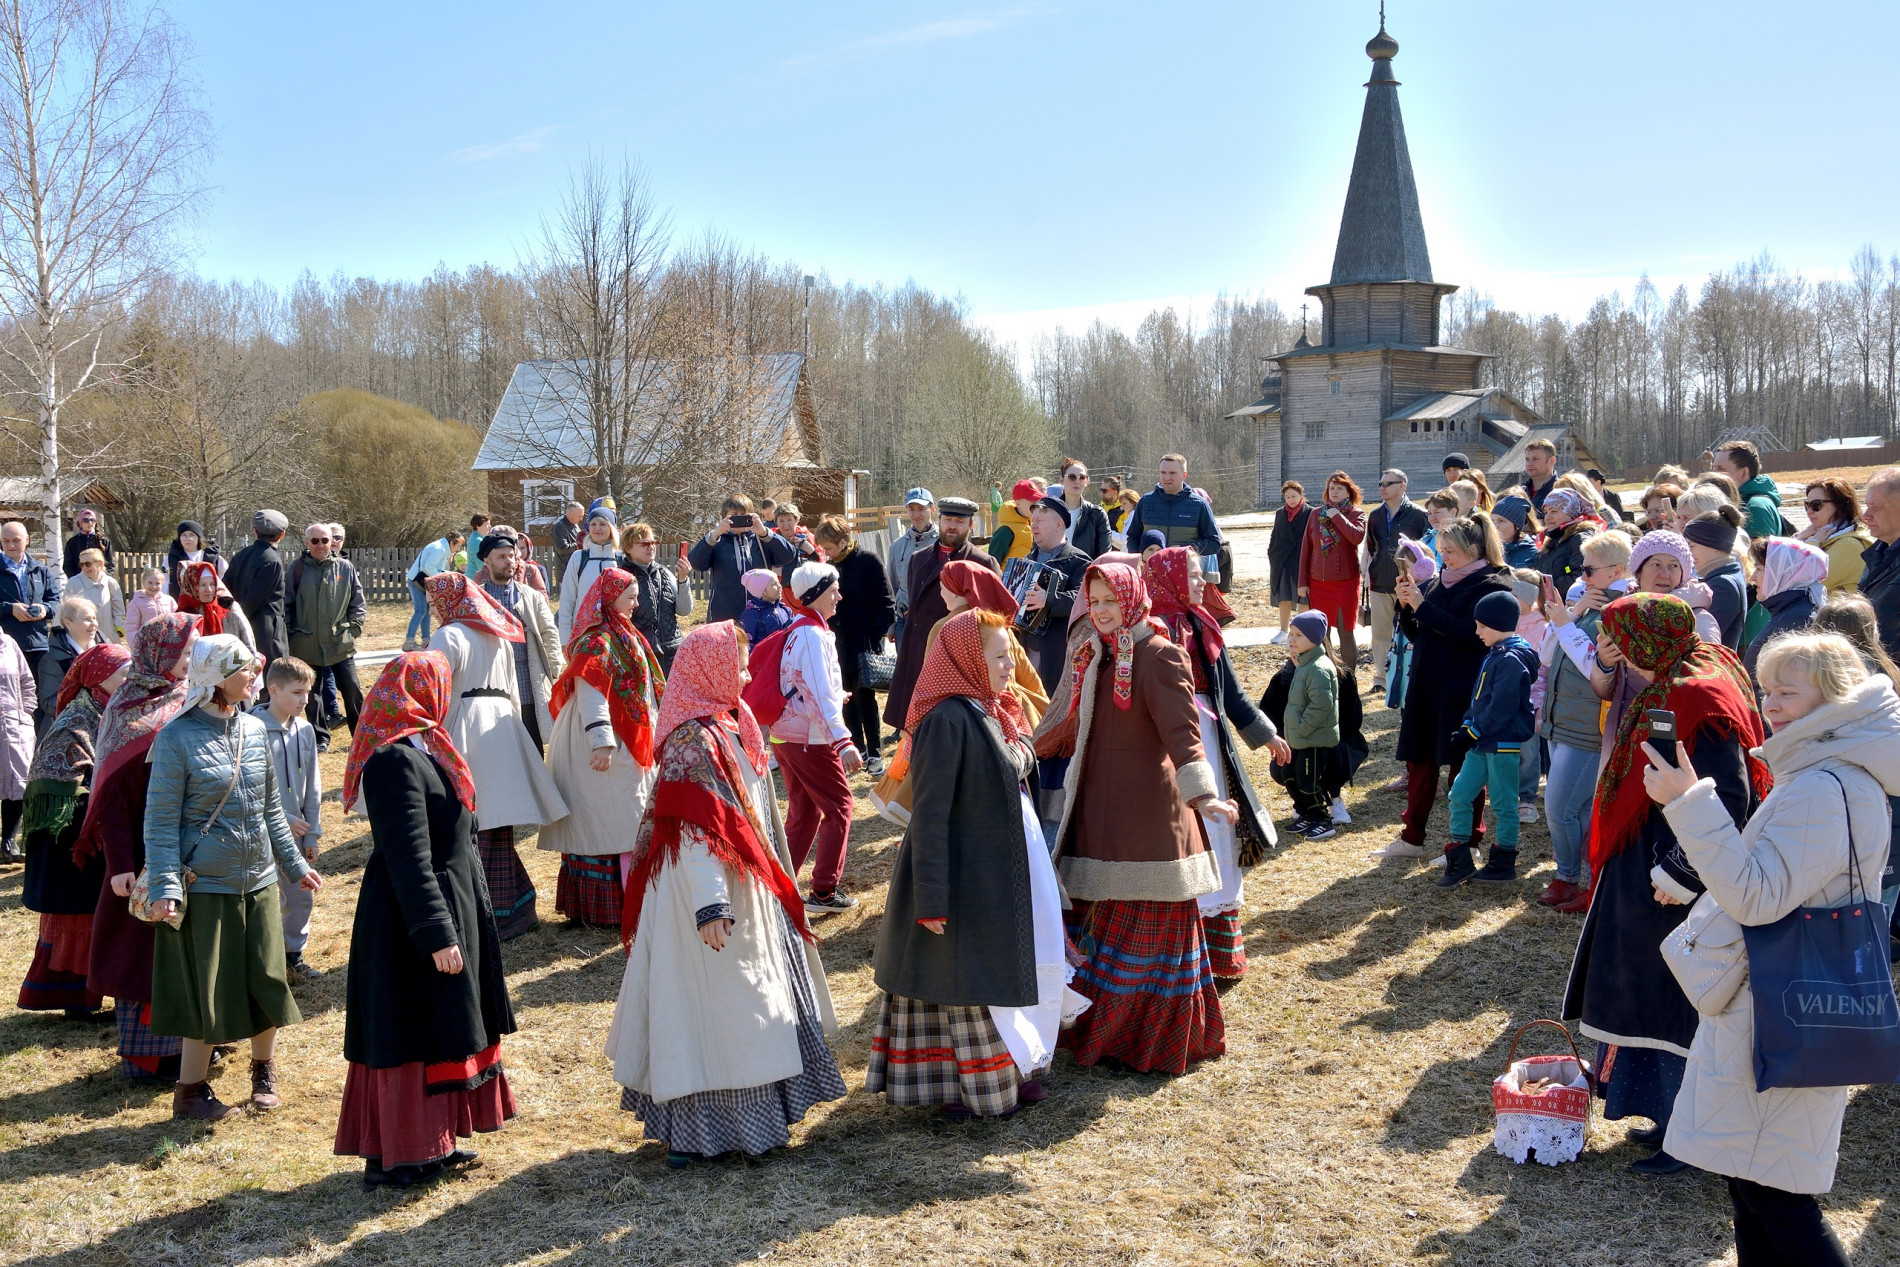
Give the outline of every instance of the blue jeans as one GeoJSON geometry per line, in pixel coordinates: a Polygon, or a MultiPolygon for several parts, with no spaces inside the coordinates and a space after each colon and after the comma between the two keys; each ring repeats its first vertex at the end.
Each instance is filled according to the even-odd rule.
{"type": "Polygon", "coordinates": [[[1552,741],[1549,747],[1550,766],[1545,789],[1545,807],[1558,878],[1577,885],[1584,882],[1586,863],[1586,847],[1591,826],[1599,758],[1599,752],[1552,741]]]}
{"type": "Polygon", "coordinates": [[[427,641],[431,634],[431,613],[426,591],[415,579],[410,579],[408,583],[412,601],[412,614],[405,637],[405,642],[427,641]]]}
{"type": "Polygon", "coordinates": [[[1487,787],[1496,821],[1493,842],[1494,848],[1515,852],[1518,846],[1519,826],[1517,807],[1520,755],[1518,750],[1507,749],[1494,752],[1471,751],[1465,758],[1451,789],[1450,800],[1450,836],[1455,843],[1470,843],[1473,838],[1475,804],[1487,787]]]}
{"type": "Polygon", "coordinates": [[[1521,751],[1518,799],[1520,803],[1535,802],[1540,777],[1542,773],[1541,741],[1534,736],[1525,742],[1521,751]]]}

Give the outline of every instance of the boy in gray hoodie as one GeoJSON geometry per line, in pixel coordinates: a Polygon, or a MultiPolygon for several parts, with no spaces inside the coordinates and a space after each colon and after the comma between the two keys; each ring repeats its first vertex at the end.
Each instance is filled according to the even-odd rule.
{"type": "MultiPolygon", "coordinates": [[[[322,832],[319,815],[322,792],[315,731],[303,713],[316,680],[314,669],[298,657],[284,656],[270,662],[266,674],[267,702],[257,704],[251,711],[264,722],[286,818],[295,842],[307,861],[315,863],[322,832]]],[[[295,883],[279,882],[278,889],[288,971],[294,979],[313,980],[325,975],[304,960],[314,909],[314,894],[295,883]]]]}

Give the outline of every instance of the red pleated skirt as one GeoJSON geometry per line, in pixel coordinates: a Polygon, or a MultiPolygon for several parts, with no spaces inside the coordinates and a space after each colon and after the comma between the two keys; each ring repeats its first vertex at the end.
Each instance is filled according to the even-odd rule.
{"type": "Polygon", "coordinates": [[[457,1137],[466,1138],[475,1132],[492,1132],[516,1115],[516,1103],[504,1073],[499,1068],[472,1089],[429,1093],[430,1070],[440,1068],[414,1062],[390,1069],[374,1069],[352,1062],[348,1068],[334,1150],[336,1155],[376,1158],[385,1169],[442,1160],[455,1150],[457,1137]]]}
{"type": "Polygon", "coordinates": [[[24,1010],[82,1009],[88,1011],[97,1010],[103,998],[86,988],[93,919],[91,914],[44,914],[40,916],[39,932],[34,955],[20,990],[16,1006],[24,1010]]]}

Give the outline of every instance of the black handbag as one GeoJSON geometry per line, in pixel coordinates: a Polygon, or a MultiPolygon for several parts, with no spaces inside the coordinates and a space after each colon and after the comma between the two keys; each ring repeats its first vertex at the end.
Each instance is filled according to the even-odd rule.
{"type": "Polygon", "coordinates": [[[868,689],[887,693],[894,677],[897,656],[884,654],[866,649],[858,654],[857,689],[868,689]]]}

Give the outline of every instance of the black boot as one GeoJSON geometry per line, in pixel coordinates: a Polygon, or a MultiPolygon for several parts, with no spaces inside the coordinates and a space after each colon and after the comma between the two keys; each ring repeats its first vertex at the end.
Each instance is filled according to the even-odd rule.
{"type": "Polygon", "coordinates": [[[1516,853],[1515,849],[1503,849],[1494,845],[1489,849],[1486,864],[1471,877],[1476,883],[1499,884],[1515,883],[1517,879],[1515,865],[1516,853]]]}
{"type": "Polygon", "coordinates": [[[1468,843],[1454,842],[1445,848],[1446,865],[1444,874],[1436,880],[1437,886],[1443,888],[1456,887],[1475,875],[1477,870],[1472,860],[1472,846],[1468,843]]]}

